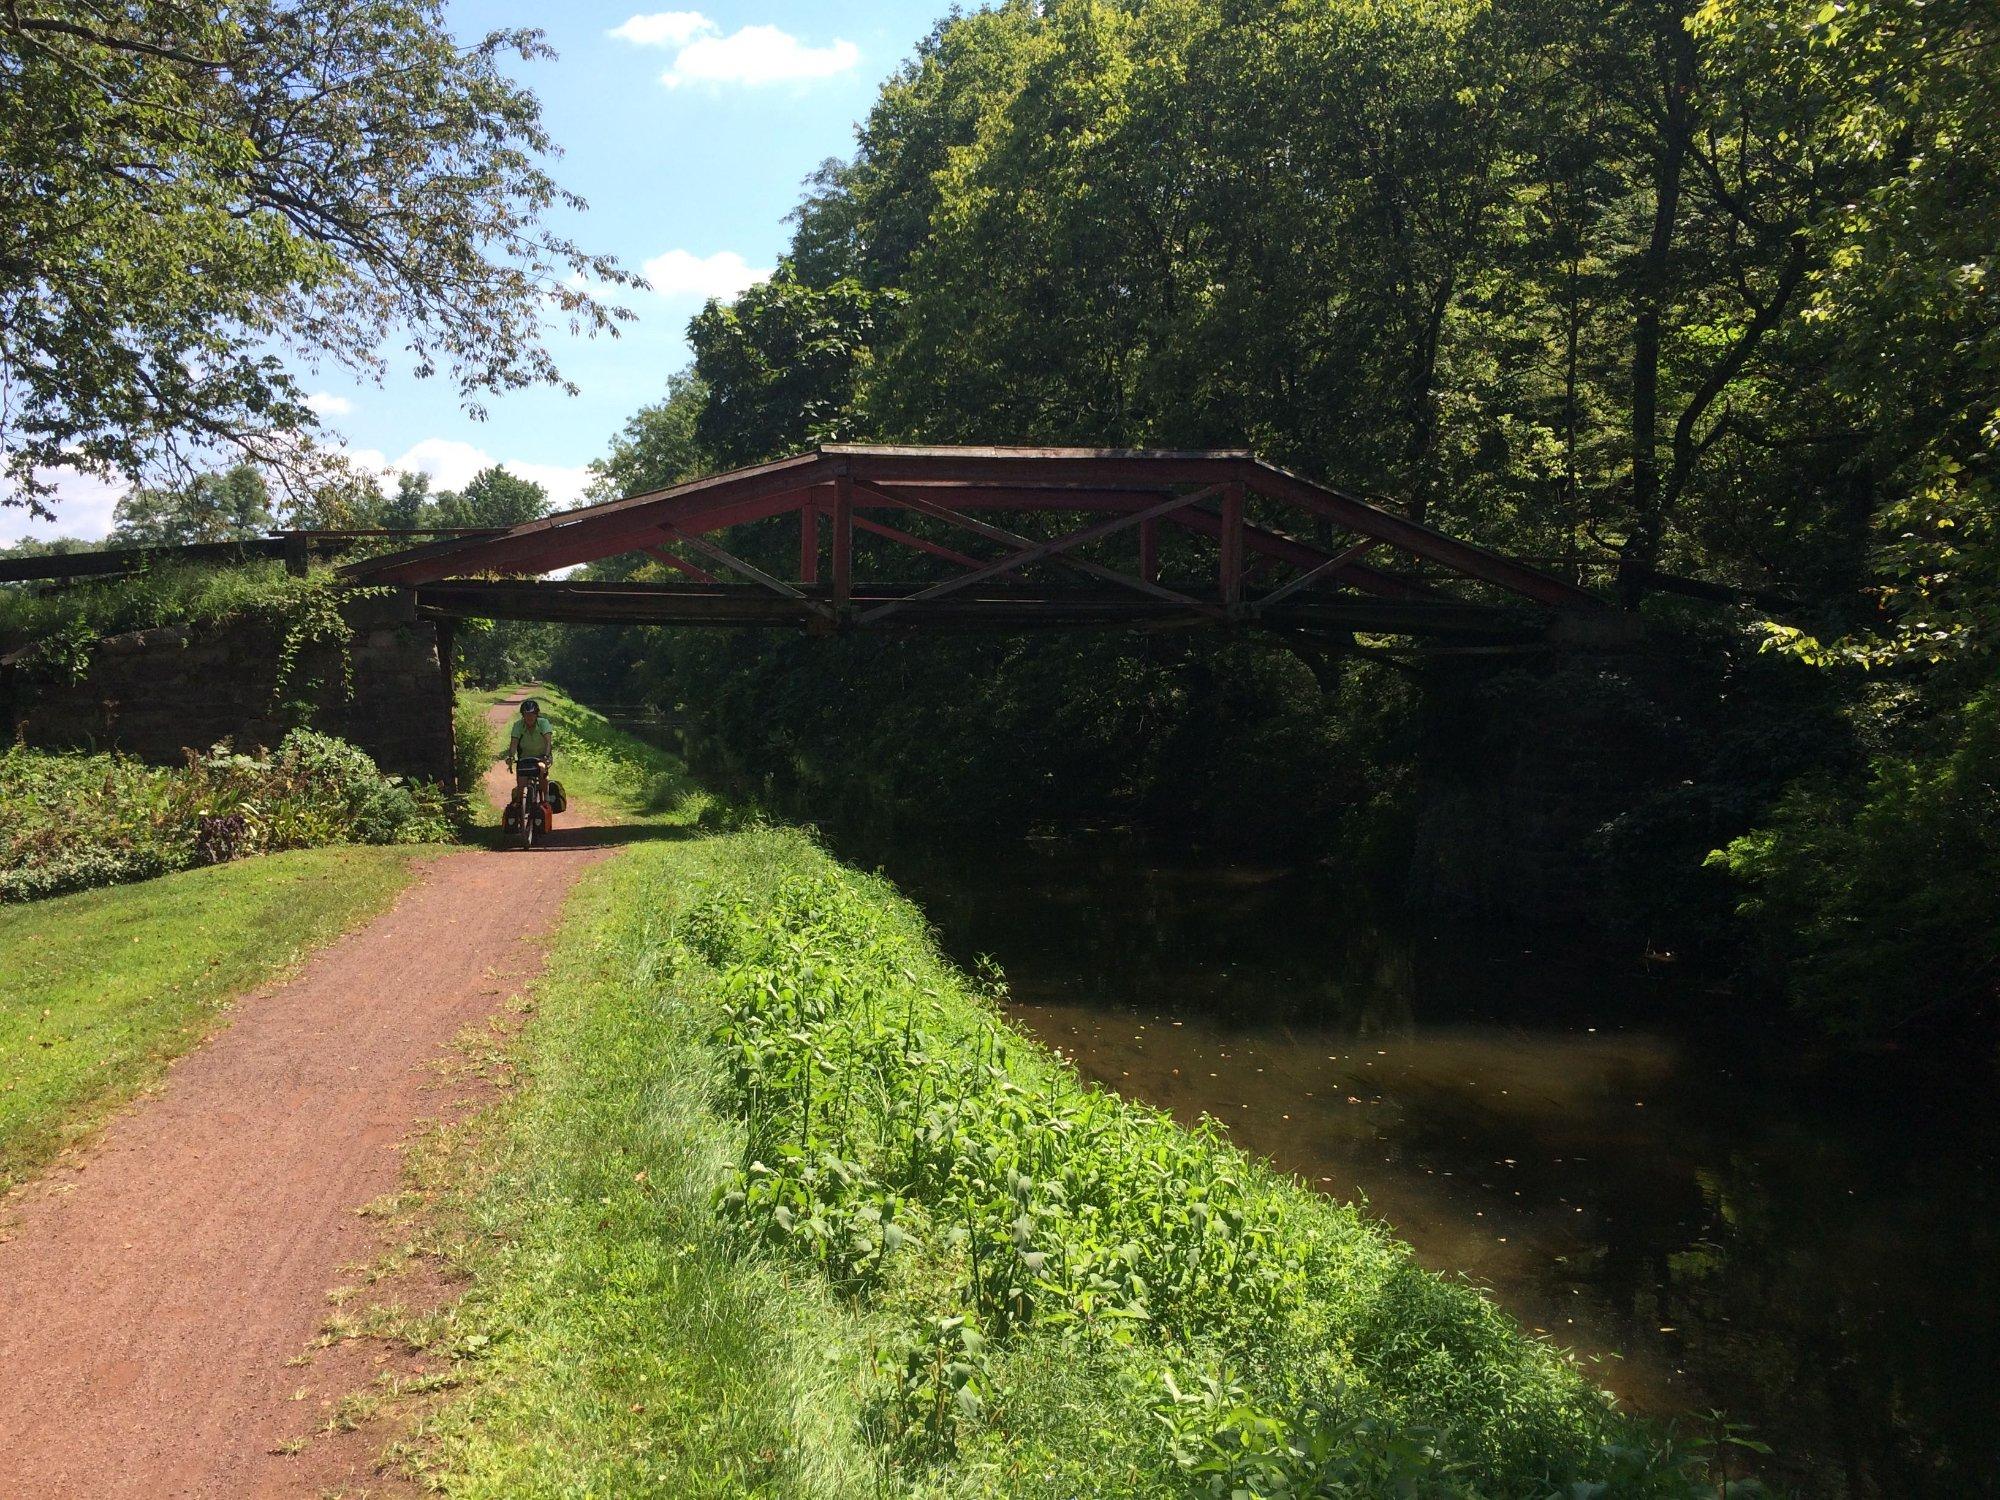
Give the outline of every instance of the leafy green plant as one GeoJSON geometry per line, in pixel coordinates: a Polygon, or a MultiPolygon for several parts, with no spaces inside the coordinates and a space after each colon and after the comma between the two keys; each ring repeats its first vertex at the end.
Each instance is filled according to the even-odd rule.
{"type": "Polygon", "coordinates": [[[438,788],[384,775],[367,754],[339,739],[307,730],[293,730],[269,757],[240,756],[223,747],[189,756],[181,768],[156,768],[121,755],[50,754],[13,747],[0,756],[0,901],[28,900],[261,853],[342,843],[405,844],[445,840],[453,833],[450,809],[438,788]]]}

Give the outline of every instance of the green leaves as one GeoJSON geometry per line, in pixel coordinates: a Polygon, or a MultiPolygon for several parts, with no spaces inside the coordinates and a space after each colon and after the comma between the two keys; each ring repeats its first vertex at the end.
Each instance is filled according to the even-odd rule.
{"type": "Polygon", "coordinates": [[[299,440],[316,426],[286,359],[331,360],[367,375],[383,369],[383,342],[395,329],[421,372],[448,374],[470,406],[480,392],[561,381],[541,338],[549,309],[588,332],[630,315],[593,292],[634,278],[541,226],[548,211],[582,206],[538,165],[549,148],[534,95],[508,75],[505,60],[548,56],[537,32],[496,32],[462,46],[447,29],[439,0],[259,0],[225,7],[200,0],[91,1],[63,6],[32,0],[0,13],[0,361],[10,395],[0,422],[10,503],[40,503],[54,465],[132,476],[218,447],[302,475],[314,467],[299,440]]]}

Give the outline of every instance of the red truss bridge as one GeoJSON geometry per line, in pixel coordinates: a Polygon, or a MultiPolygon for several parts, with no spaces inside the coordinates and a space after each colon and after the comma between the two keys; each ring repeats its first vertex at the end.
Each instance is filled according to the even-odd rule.
{"type": "Polygon", "coordinates": [[[1259,626],[1338,638],[1362,633],[1474,644],[1611,643],[1621,615],[1577,585],[1236,450],[1173,451],[1064,448],[827,445],[795,457],[572,510],[495,533],[454,537],[347,565],[348,577],[414,589],[419,607],[436,616],[712,626],[796,626],[817,632],[918,628],[1165,627],[1200,624],[1259,626]],[[676,574],[672,581],[584,582],[540,575],[636,552],[676,574]]]}

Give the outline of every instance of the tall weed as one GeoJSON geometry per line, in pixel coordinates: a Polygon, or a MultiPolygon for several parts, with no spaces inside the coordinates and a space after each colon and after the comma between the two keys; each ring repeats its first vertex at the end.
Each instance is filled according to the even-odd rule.
{"type": "Polygon", "coordinates": [[[22,901],[137,879],[253,854],[342,843],[407,844],[449,839],[453,830],[448,802],[437,788],[384,775],[369,756],[344,741],[308,730],[295,730],[267,757],[240,756],[221,746],[205,754],[189,753],[183,767],[161,769],[115,754],[43,753],[15,746],[0,754],[0,901],[22,901]]]}

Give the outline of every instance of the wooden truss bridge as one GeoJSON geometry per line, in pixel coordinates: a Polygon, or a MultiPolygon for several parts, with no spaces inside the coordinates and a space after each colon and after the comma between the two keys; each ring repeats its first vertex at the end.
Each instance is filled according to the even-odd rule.
{"type": "Polygon", "coordinates": [[[569,511],[498,533],[452,537],[346,565],[351,578],[413,588],[419,607],[435,616],[686,625],[799,626],[818,632],[904,628],[1158,627],[1235,622],[1326,635],[1378,634],[1474,644],[1589,643],[1620,617],[1596,595],[1544,572],[1234,450],[1194,451],[827,445],[799,456],[569,511]],[[642,553],[678,575],[668,583],[567,581],[540,576],[629,553],[642,553]]]}

